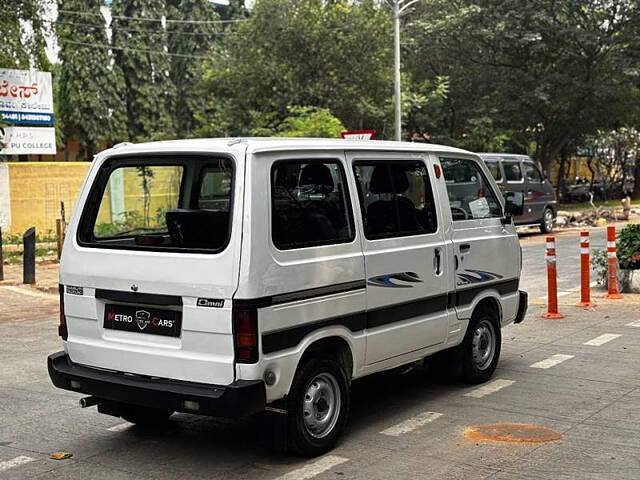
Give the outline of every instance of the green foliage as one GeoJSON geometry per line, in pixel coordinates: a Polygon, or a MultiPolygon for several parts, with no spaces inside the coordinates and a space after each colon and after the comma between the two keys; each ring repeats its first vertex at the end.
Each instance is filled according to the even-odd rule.
{"type": "Polygon", "coordinates": [[[119,70],[112,68],[113,57],[106,48],[87,48],[87,45],[107,45],[106,23],[99,10],[103,4],[103,0],[58,0],[59,17],[56,29],[60,46],[58,72],[56,76],[58,119],[63,119],[61,127],[64,139],[77,139],[83,148],[82,156],[89,160],[105,143],[122,141],[127,137],[124,105],[119,95],[124,86],[119,70]],[[80,17],[64,11],[83,11],[90,15],[80,17]]]}
{"type": "Polygon", "coordinates": [[[3,0],[0,18],[0,28],[2,43],[0,50],[0,68],[26,69],[33,68],[45,71],[50,71],[51,66],[47,58],[45,50],[45,35],[50,33],[49,25],[43,22],[43,15],[48,5],[48,0],[3,0]]]}
{"type": "Polygon", "coordinates": [[[123,86],[119,93],[125,105],[127,134],[129,139],[138,142],[171,138],[175,137],[174,119],[171,113],[175,97],[175,87],[170,80],[169,73],[171,65],[169,56],[164,53],[167,46],[167,33],[160,21],[137,20],[130,17],[138,17],[152,19],[159,19],[167,14],[164,0],[114,0],[112,5],[113,45],[118,48],[114,52],[116,72],[123,77],[123,86]]]}
{"type": "MultiPolygon", "coordinates": [[[[175,101],[172,111],[177,137],[193,136],[195,130],[198,126],[195,114],[200,108],[202,97],[196,87],[202,67],[203,59],[193,57],[206,57],[217,39],[221,28],[215,24],[200,23],[196,24],[185,24],[176,22],[167,24],[167,45],[170,52],[184,56],[171,56],[170,80],[175,88],[175,101]]],[[[208,0],[175,0],[175,6],[171,6],[168,10],[168,15],[173,19],[181,20],[194,19],[201,21],[214,21],[220,19],[208,0]]]]}
{"type": "Polygon", "coordinates": [[[617,243],[617,252],[620,268],[627,269],[640,269],[640,224],[626,224],[621,230],[618,236],[617,243]]]}
{"type": "Polygon", "coordinates": [[[384,132],[391,131],[392,65],[392,31],[389,10],[373,0],[363,0],[355,3],[344,0],[327,2],[316,0],[256,0],[250,19],[237,27],[237,35],[227,38],[222,49],[213,52],[204,74],[203,97],[209,101],[208,110],[215,121],[209,121],[208,130],[213,133],[223,131],[230,135],[247,134],[258,129],[273,129],[289,115],[288,108],[292,105],[304,105],[328,109],[350,129],[371,128],[384,132]]]}
{"type": "Polygon", "coordinates": [[[606,249],[594,249],[591,253],[591,265],[593,269],[595,279],[599,285],[607,285],[608,265],[607,257],[607,253],[606,249]]]}
{"type": "Polygon", "coordinates": [[[327,109],[308,106],[302,107],[288,107],[289,116],[285,118],[275,131],[267,128],[257,128],[252,131],[252,135],[263,136],[261,135],[284,137],[339,138],[341,132],[345,130],[344,125],[327,109]]]}

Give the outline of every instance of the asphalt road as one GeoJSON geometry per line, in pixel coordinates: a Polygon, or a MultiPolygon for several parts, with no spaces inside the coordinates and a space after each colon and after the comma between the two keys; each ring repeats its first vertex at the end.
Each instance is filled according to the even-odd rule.
{"type": "MultiPolygon", "coordinates": [[[[433,382],[420,369],[404,375],[380,374],[353,383],[352,411],[346,434],[335,451],[319,459],[302,459],[274,454],[263,444],[260,423],[255,419],[228,421],[180,414],[173,416],[166,430],[148,431],[77,405],[80,395],[52,388],[46,370],[46,356],[62,347],[56,334],[57,298],[0,286],[0,479],[267,479],[487,479],[640,479],[640,299],[629,297],[619,302],[599,300],[599,308],[583,310],[572,306],[578,297],[574,293],[561,298],[561,306],[567,317],[562,320],[541,320],[542,307],[532,304],[524,324],[504,328],[501,361],[493,380],[481,386],[433,382]],[[468,436],[471,426],[506,422],[551,428],[562,437],[550,443],[494,442],[468,436]],[[61,451],[73,454],[68,460],[52,460],[50,454],[61,451]]],[[[526,266],[522,284],[535,296],[544,295],[544,238],[529,237],[522,240],[526,266]]],[[[577,286],[577,259],[572,269],[571,252],[577,254],[577,232],[559,236],[559,251],[567,250],[567,261],[560,260],[562,289],[577,286]]]]}
{"type": "MultiPolygon", "coordinates": [[[[547,295],[547,278],[545,258],[545,243],[546,235],[540,234],[533,230],[522,230],[521,242],[523,257],[523,267],[520,285],[522,289],[528,291],[531,300],[541,299],[547,295]]],[[[580,263],[579,230],[570,230],[554,233],[556,240],[558,292],[576,291],[580,285],[580,263]]],[[[606,248],[606,228],[589,228],[591,250],[606,248]]],[[[592,273],[592,283],[595,279],[592,273]]]]}

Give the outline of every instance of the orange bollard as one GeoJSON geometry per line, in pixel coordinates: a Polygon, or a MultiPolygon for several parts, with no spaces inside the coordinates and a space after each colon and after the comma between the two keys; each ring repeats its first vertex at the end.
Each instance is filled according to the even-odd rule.
{"type": "Polygon", "coordinates": [[[608,293],[604,298],[613,299],[621,299],[622,295],[619,293],[617,276],[618,264],[616,249],[616,232],[614,226],[607,226],[607,243],[608,277],[608,293]]]}
{"type": "Polygon", "coordinates": [[[564,318],[564,316],[558,312],[557,281],[556,258],[555,237],[550,236],[546,238],[546,256],[545,256],[547,268],[548,292],[548,311],[541,316],[544,318],[555,319],[564,318]]]}
{"type": "Polygon", "coordinates": [[[594,307],[598,305],[591,301],[590,286],[590,256],[589,231],[582,231],[580,234],[580,250],[581,272],[581,301],[575,305],[579,307],[594,307]]]}

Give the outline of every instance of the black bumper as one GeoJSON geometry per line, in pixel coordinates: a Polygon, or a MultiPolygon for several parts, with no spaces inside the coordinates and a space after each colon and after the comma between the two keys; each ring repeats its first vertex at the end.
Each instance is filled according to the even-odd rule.
{"type": "Polygon", "coordinates": [[[517,324],[522,322],[526,316],[528,304],[528,293],[524,291],[520,290],[519,293],[519,302],[517,314],[514,323],[517,324]]]}
{"type": "Polygon", "coordinates": [[[94,396],[107,402],[124,403],[182,412],[213,416],[235,418],[260,412],[264,410],[266,403],[266,392],[264,382],[260,380],[241,380],[222,386],[128,375],[121,373],[87,367],[73,363],[65,352],[59,352],[48,356],[48,371],[53,384],[59,388],[94,396]],[[196,410],[184,408],[184,401],[196,402],[200,408],[196,410]]]}

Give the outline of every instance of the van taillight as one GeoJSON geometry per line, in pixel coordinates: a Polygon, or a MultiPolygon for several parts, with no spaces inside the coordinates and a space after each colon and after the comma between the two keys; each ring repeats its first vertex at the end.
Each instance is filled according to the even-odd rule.
{"type": "Polygon", "coordinates": [[[235,351],[235,360],[239,363],[257,363],[258,359],[258,342],[257,319],[257,309],[247,309],[237,310],[233,309],[233,328],[235,351]]]}
{"type": "Polygon", "coordinates": [[[60,284],[59,285],[60,315],[59,319],[58,334],[63,340],[67,340],[68,336],[65,313],[64,308],[64,285],[60,284]]]}

